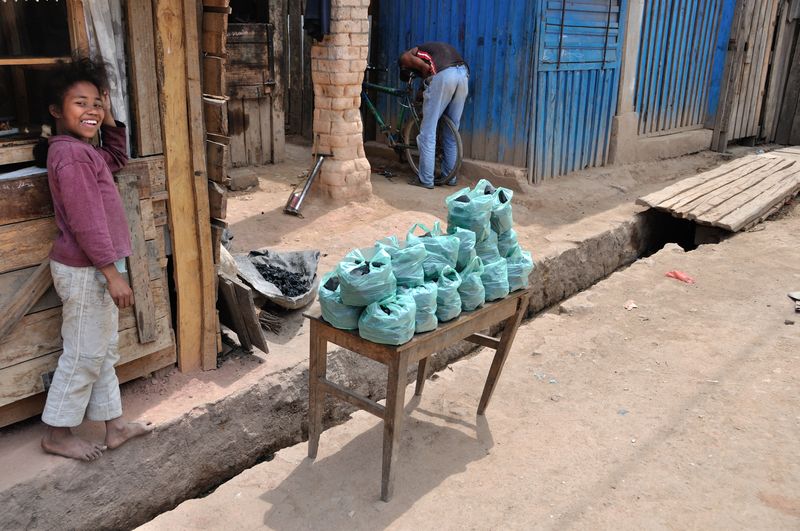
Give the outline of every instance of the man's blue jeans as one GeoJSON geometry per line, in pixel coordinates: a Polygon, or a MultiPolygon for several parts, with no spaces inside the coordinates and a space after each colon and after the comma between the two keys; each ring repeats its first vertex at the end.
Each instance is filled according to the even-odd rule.
{"type": "MultiPolygon", "coordinates": [[[[417,141],[420,154],[419,167],[419,180],[426,185],[433,185],[434,180],[435,154],[437,127],[438,121],[443,114],[449,117],[458,130],[462,113],[468,93],[468,71],[466,66],[452,66],[441,71],[428,80],[429,84],[424,92],[423,111],[423,119],[417,141]]],[[[442,175],[448,175],[455,165],[457,152],[456,141],[449,129],[443,128],[443,141],[444,158],[442,168],[442,175]]]]}

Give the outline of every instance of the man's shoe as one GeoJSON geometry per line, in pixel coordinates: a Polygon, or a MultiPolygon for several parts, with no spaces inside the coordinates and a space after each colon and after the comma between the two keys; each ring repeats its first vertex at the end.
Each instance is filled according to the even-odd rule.
{"type": "Polygon", "coordinates": [[[457,176],[453,176],[450,180],[445,182],[443,178],[436,178],[433,183],[437,186],[441,186],[445,185],[450,186],[456,186],[457,184],[457,176]]]}
{"type": "Polygon", "coordinates": [[[421,187],[427,189],[433,189],[434,185],[432,184],[428,185],[423,183],[417,178],[416,177],[409,181],[410,186],[411,185],[421,187]]]}

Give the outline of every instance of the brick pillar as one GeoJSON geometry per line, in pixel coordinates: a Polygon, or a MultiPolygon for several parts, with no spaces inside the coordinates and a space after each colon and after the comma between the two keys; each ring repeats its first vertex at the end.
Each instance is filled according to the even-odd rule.
{"type": "Polygon", "coordinates": [[[368,11],[369,0],[331,0],[331,33],[311,48],[311,69],[315,98],[315,105],[313,127],[315,148],[318,153],[332,153],[333,157],[325,160],[318,178],[316,189],[328,198],[345,200],[370,197],[372,189],[370,180],[371,168],[365,155],[362,134],[363,128],[359,109],[361,88],[368,52],[368,11]]]}

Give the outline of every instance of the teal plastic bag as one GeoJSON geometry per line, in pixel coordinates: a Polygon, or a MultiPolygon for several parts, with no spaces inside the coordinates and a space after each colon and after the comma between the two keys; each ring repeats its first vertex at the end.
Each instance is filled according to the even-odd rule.
{"type": "Polygon", "coordinates": [[[506,232],[512,229],[513,223],[511,200],[513,196],[513,191],[506,188],[498,187],[493,194],[493,204],[490,219],[491,229],[498,234],[506,232]]]}
{"type": "Polygon", "coordinates": [[[392,271],[391,258],[385,250],[368,249],[365,253],[358,249],[348,253],[338,266],[337,272],[340,283],[340,294],[342,302],[349,306],[365,306],[384,299],[394,294],[396,290],[396,280],[392,271]]]}
{"type": "Polygon", "coordinates": [[[485,303],[485,289],[481,277],[484,271],[484,267],[481,257],[475,256],[461,273],[462,282],[458,289],[458,292],[461,299],[461,305],[462,311],[473,311],[485,303]]]}
{"type": "Polygon", "coordinates": [[[363,338],[376,343],[392,345],[400,345],[410,340],[415,332],[415,323],[416,305],[413,297],[406,295],[394,295],[381,301],[373,303],[366,307],[359,320],[358,325],[359,335],[363,338]]]}
{"type": "Polygon", "coordinates": [[[336,271],[331,271],[324,275],[320,284],[318,296],[323,319],[336,328],[347,330],[353,330],[358,328],[358,320],[365,307],[346,306],[342,301],[340,294],[340,283],[336,271]]]}
{"type": "Polygon", "coordinates": [[[454,234],[457,227],[473,231],[476,236],[476,241],[481,241],[485,239],[490,231],[490,219],[493,200],[491,195],[473,194],[469,188],[464,188],[447,197],[445,201],[448,212],[447,221],[449,234],[454,234]]]}
{"type": "Polygon", "coordinates": [[[508,231],[498,234],[498,239],[497,243],[499,255],[505,258],[513,248],[518,245],[517,234],[513,229],[508,230],[508,231]]]}
{"type": "Polygon", "coordinates": [[[423,262],[428,253],[422,243],[410,244],[399,242],[396,236],[391,236],[376,242],[375,247],[386,251],[390,256],[392,260],[392,270],[398,286],[412,287],[421,286],[424,282],[424,275],[423,262]]]}
{"type": "Polygon", "coordinates": [[[498,249],[498,238],[497,234],[490,230],[490,234],[486,239],[481,242],[476,243],[475,249],[477,256],[479,256],[485,264],[496,261],[501,255],[498,249]]]}
{"type": "Polygon", "coordinates": [[[436,316],[437,302],[437,286],[435,282],[426,282],[423,285],[411,288],[402,287],[398,288],[398,295],[407,295],[413,297],[416,305],[415,326],[415,333],[420,333],[430,331],[436,329],[438,325],[438,320],[436,316]]]}
{"type": "Polygon", "coordinates": [[[438,220],[431,229],[420,223],[414,224],[407,233],[406,245],[421,243],[425,246],[427,253],[422,265],[424,273],[425,280],[437,280],[443,268],[447,266],[455,268],[457,261],[460,241],[456,236],[446,235],[442,231],[438,220]],[[414,233],[419,229],[422,233],[420,236],[414,233]]]}
{"type": "Polygon", "coordinates": [[[459,249],[455,269],[459,272],[463,270],[476,254],[475,249],[476,239],[475,234],[473,231],[459,227],[456,227],[452,235],[459,238],[459,249]]]}
{"type": "Polygon", "coordinates": [[[481,277],[485,290],[485,295],[486,301],[498,300],[507,296],[509,292],[509,287],[507,263],[506,258],[498,258],[495,262],[484,264],[484,271],[481,277]]]}
{"type": "Polygon", "coordinates": [[[529,283],[529,276],[535,267],[531,253],[527,251],[522,250],[519,246],[515,246],[506,257],[507,263],[509,290],[511,292],[527,287],[529,283]]]}
{"type": "Polygon", "coordinates": [[[461,313],[461,299],[458,290],[461,284],[461,278],[458,272],[450,266],[446,266],[443,270],[441,275],[437,283],[437,305],[436,316],[440,322],[445,322],[453,319],[461,313]]]}

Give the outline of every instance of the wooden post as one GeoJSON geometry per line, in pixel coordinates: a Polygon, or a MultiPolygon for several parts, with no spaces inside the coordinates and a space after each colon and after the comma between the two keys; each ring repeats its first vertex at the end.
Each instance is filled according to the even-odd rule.
{"type": "Polygon", "coordinates": [[[271,111],[271,125],[272,163],[278,163],[284,161],[285,149],[285,134],[284,93],[282,89],[285,77],[284,69],[285,65],[284,56],[284,35],[283,28],[286,23],[286,3],[280,0],[274,0],[269,2],[268,20],[273,26],[272,34],[274,55],[272,67],[275,75],[273,88],[270,95],[271,111]]]}
{"type": "Polygon", "coordinates": [[[160,92],[159,102],[167,184],[170,199],[169,218],[173,247],[173,255],[177,293],[177,335],[179,368],[185,372],[205,368],[212,349],[216,354],[215,325],[215,302],[213,266],[210,244],[209,208],[203,159],[204,155],[202,113],[199,91],[199,56],[197,38],[196,4],[190,0],[159,0],[153,4],[156,24],[156,40],[157,68],[160,92]]]}
{"type": "Polygon", "coordinates": [[[73,53],[77,53],[84,57],[89,55],[89,51],[88,36],[86,26],[84,11],[83,0],[66,0],[67,14],[67,20],[69,28],[70,42],[70,46],[73,53]]]}

